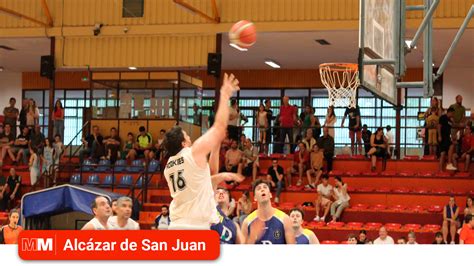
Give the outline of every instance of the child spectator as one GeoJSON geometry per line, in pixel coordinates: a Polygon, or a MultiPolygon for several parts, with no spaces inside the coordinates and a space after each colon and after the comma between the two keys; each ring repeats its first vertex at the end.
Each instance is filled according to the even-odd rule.
{"type": "Polygon", "coordinates": [[[122,155],[122,159],[129,159],[134,160],[136,155],[136,153],[134,149],[133,150],[134,144],[134,137],[133,133],[129,132],[127,135],[127,140],[125,141],[122,155]]]}
{"type": "Polygon", "coordinates": [[[61,156],[63,155],[65,149],[61,137],[61,135],[57,134],[56,134],[54,138],[53,148],[54,150],[54,163],[56,166],[59,165],[61,156]]]}
{"type": "Polygon", "coordinates": [[[298,173],[298,180],[296,185],[301,187],[302,181],[302,176],[303,174],[306,170],[308,166],[310,155],[308,151],[307,152],[306,147],[301,141],[298,145],[299,150],[293,154],[293,160],[292,165],[291,167],[287,169],[287,175],[288,179],[287,181],[290,187],[291,184],[292,186],[292,180],[291,182],[292,174],[297,173],[298,173]]]}
{"type": "Polygon", "coordinates": [[[269,127],[267,117],[267,113],[263,104],[261,103],[258,110],[257,117],[256,122],[257,120],[257,126],[259,130],[259,139],[261,147],[260,150],[264,151],[263,150],[262,148],[266,141],[267,136],[266,135],[268,127],[269,127]]]}
{"type": "Polygon", "coordinates": [[[43,166],[42,169],[43,174],[45,171],[48,175],[52,173],[52,169],[51,168],[53,164],[54,156],[54,149],[51,142],[47,137],[44,141],[44,147],[43,152],[41,156],[42,166],[43,166]]]}
{"type": "Polygon", "coordinates": [[[31,186],[35,185],[39,178],[40,174],[40,168],[39,170],[40,164],[40,159],[38,158],[37,149],[30,147],[30,158],[29,163],[31,186]]]}
{"type": "Polygon", "coordinates": [[[436,149],[437,149],[438,142],[438,138],[437,134],[439,121],[438,111],[438,107],[432,107],[430,113],[430,114],[426,120],[426,128],[428,132],[428,143],[429,147],[430,155],[436,155],[437,153],[436,149]]]}
{"type": "Polygon", "coordinates": [[[308,185],[306,185],[306,188],[309,188],[314,189],[318,183],[321,176],[323,172],[323,162],[324,154],[322,150],[320,150],[318,145],[317,144],[313,144],[312,149],[310,156],[311,159],[310,168],[306,173],[307,175],[308,185]],[[312,174],[316,174],[316,178],[314,182],[312,182],[312,174]]]}

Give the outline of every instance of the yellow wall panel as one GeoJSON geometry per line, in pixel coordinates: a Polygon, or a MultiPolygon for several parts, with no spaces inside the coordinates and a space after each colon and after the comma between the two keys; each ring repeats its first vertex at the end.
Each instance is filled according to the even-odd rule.
{"type": "Polygon", "coordinates": [[[126,67],[130,66],[143,67],[172,67],[195,66],[205,66],[207,63],[207,53],[215,51],[215,37],[210,35],[208,36],[145,36],[123,37],[69,37],[64,39],[64,54],[59,48],[56,53],[63,53],[64,66],[75,67],[90,65],[92,67],[126,67]]]}

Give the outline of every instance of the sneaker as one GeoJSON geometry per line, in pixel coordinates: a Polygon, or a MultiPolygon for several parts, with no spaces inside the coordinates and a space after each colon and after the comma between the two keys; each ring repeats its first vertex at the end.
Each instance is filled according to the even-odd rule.
{"type": "Polygon", "coordinates": [[[456,243],[453,241],[451,241],[450,244],[453,245],[456,243]]]}
{"type": "Polygon", "coordinates": [[[279,203],[279,198],[277,196],[274,201],[275,203],[279,203]]]}
{"type": "Polygon", "coordinates": [[[320,217],[318,216],[317,216],[312,220],[320,222],[318,221],[320,221],[320,217]]]}
{"type": "Polygon", "coordinates": [[[458,169],[451,164],[447,164],[446,169],[447,170],[449,170],[454,171],[458,169]]]}
{"type": "Polygon", "coordinates": [[[299,179],[296,185],[297,186],[301,186],[302,185],[302,181],[300,180],[299,179]]]}
{"type": "Polygon", "coordinates": [[[321,217],[320,221],[321,221],[325,222],[325,218],[326,219],[323,215],[323,217],[321,217]]]}

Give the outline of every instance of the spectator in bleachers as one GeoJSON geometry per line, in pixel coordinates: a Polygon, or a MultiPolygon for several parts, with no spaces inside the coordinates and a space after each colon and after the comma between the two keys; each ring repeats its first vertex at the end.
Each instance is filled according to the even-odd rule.
{"type": "Polygon", "coordinates": [[[28,111],[26,117],[27,118],[26,123],[27,126],[31,128],[36,127],[34,126],[38,125],[40,113],[38,107],[36,106],[36,102],[32,99],[29,100],[28,111]]]}
{"type": "Polygon", "coordinates": [[[313,136],[313,130],[311,128],[307,128],[305,132],[305,136],[302,141],[304,145],[305,145],[307,150],[311,150],[314,145],[316,144],[316,140],[313,136]]]}
{"type": "Polygon", "coordinates": [[[241,112],[239,108],[237,110],[239,114],[238,125],[238,135],[241,136],[239,135],[243,134],[245,125],[249,122],[249,120],[246,115],[242,112],[241,112]]]}
{"type": "Polygon", "coordinates": [[[306,171],[308,183],[305,187],[309,189],[314,189],[319,182],[319,180],[323,172],[323,162],[324,154],[322,150],[320,150],[318,145],[317,144],[313,144],[311,153],[310,154],[310,166],[308,170],[306,171]],[[312,182],[312,176],[314,173],[316,177],[314,182],[312,182]]]}
{"type": "Polygon", "coordinates": [[[466,206],[464,210],[464,216],[469,215],[467,214],[471,214],[474,215],[474,209],[473,200],[473,196],[468,196],[466,200],[466,206]]]}
{"type": "Polygon", "coordinates": [[[167,230],[170,223],[169,208],[167,205],[163,205],[161,208],[161,212],[155,219],[155,224],[153,229],[162,230],[167,230]]]}
{"type": "Polygon", "coordinates": [[[64,109],[60,100],[58,99],[57,99],[54,107],[53,114],[54,130],[53,134],[56,135],[60,135],[62,140],[64,136],[64,109]]]}
{"type": "Polygon", "coordinates": [[[333,196],[335,201],[331,204],[331,210],[332,222],[336,222],[341,216],[343,211],[349,206],[350,197],[347,191],[347,184],[343,182],[341,177],[336,175],[335,180],[335,186],[333,189],[333,196]]]}
{"type": "Polygon", "coordinates": [[[448,242],[448,233],[450,233],[451,237],[451,244],[455,243],[454,238],[455,240],[456,231],[460,224],[459,217],[459,209],[455,202],[455,200],[454,196],[451,196],[447,205],[444,207],[443,212],[443,222],[442,227],[443,239],[447,244],[448,242]]]}
{"type": "Polygon", "coordinates": [[[437,153],[438,138],[437,134],[439,121],[438,111],[438,107],[431,107],[431,111],[429,115],[426,119],[425,135],[426,134],[428,134],[428,139],[427,143],[429,146],[429,154],[432,155],[436,155],[437,153]]]}
{"type": "Polygon", "coordinates": [[[397,244],[398,244],[402,245],[407,244],[407,239],[403,236],[397,239],[397,244]]]}
{"type": "Polygon", "coordinates": [[[384,135],[383,128],[379,127],[375,133],[371,137],[371,148],[368,153],[368,156],[372,157],[371,158],[371,170],[375,172],[376,168],[377,158],[381,158],[382,160],[382,168],[383,172],[386,168],[387,152],[387,140],[385,136],[384,135]]]}
{"type": "Polygon", "coordinates": [[[10,124],[5,124],[3,133],[0,134],[0,147],[1,151],[0,160],[0,168],[3,164],[3,161],[6,155],[9,154],[11,160],[15,163],[15,156],[12,156],[11,152],[10,151],[15,140],[15,136],[11,130],[11,128],[10,124]]]}
{"type": "Polygon", "coordinates": [[[348,117],[349,115],[349,136],[351,140],[351,147],[352,155],[355,155],[356,149],[355,145],[357,145],[358,154],[362,154],[361,129],[361,125],[360,110],[358,104],[355,108],[353,107],[349,108],[348,106],[346,109],[341,123],[341,127],[344,127],[344,123],[347,115],[348,117]]]}
{"type": "Polygon", "coordinates": [[[16,159],[12,161],[20,162],[20,157],[25,165],[28,163],[29,149],[29,144],[30,136],[29,129],[28,127],[24,127],[21,132],[16,139],[13,146],[9,151],[10,157],[14,157],[16,159]]]}
{"type": "Polygon", "coordinates": [[[8,225],[1,227],[0,233],[2,233],[4,237],[4,244],[18,244],[18,239],[19,235],[23,230],[22,226],[18,225],[20,214],[19,210],[17,209],[12,209],[9,213],[8,218],[9,222],[8,225]]]}
{"type": "Polygon", "coordinates": [[[196,125],[200,126],[201,125],[201,121],[202,115],[200,111],[199,113],[199,107],[195,102],[193,105],[193,124],[196,125]]]}
{"type": "Polygon", "coordinates": [[[139,134],[137,137],[134,148],[136,152],[136,155],[140,158],[142,157],[148,160],[150,151],[153,145],[152,135],[148,132],[147,132],[145,127],[140,125],[139,130],[139,134]]]}
{"type": "Polygon", "coordinates": [[[242,157],[242,151],[238,149],[237,141],[236,140],[232,140],[231,149],[228,150],[225,155],[225,165],[221,170],[221,172],[231,172],[241,174],[242,172],[242,163],[241,165],[242,157]]]}
{"type": "Polygon", "coordinates": [[[432,244],[446,244],[443,239],[443,236],[441,232],[436,232],[435,235],[435,239],[432,244]]]}
{"type": "Polygon", "coordinates": [[[371,244],[371,241],[367,238],[367,234],[366,230],[360,230],[359,233],[358,237],[357,244],[371,244]]]}
{"type": "Polygon", "coordinates": [[[301,209],[297,208],[292,208],[294,209],[290,210],[289,215],[291,221],[294,234],[296,240],[296,244],[320,244],[318,239],[314,233],[314,232],[308,229],[303,228],[302,223],[303,225],[304,219],[304,213],[301,209]]]}
{"type": "Polygon", "coordinates": [[[419,244],[416,241],[416,235],[414,231],[410,231],[408,234],[408,239],[407,244],[419,244]]]}
{"type": "Polygon", "coordinates": [[[316,221],[325,221],[327,215],[332,204],[331,197],[332,197],[333,189],[332,185],[329,184],[329,176],[326,174],[322,176],[322,183],[317,186],[317,192],[318,194],[315,206],[316,214],[315,218],[313,219],[316,221]],[[322,209],[323,207],[323,214],[321,218],[319,217],[321,207],[322,209]]]}
{"type": "Polygon", "coordinates": [[[373,244],[395,244],[393,238],[388,235],[388,233],[387,229],[383,226],[379,229],[379,237],[375,240],[374,240],[373,244]]]}
{"type": "Polygon", "coordinates": [[[20,125],[19,125],[21,132],[25,126],[26,128],[27,122],[27,118],[28,108],[29,100],[27,99],[23,99],[22,102],[22,108],[19,114],[19,119],[20,125]]]}
{"type": "Polygon", "coordinates": [[[151,159],[155,159],[161,161],[162,157],[162,153],[164,149],[164,146],[162,145],[165,137],[166,131],[163,129],[161,129],[157,139],[157,141],[153,147],[149,157],[151,159]]]}
{"type": "Polygon", "coordinates": [[[65,148],[60,135],[55,135],[54,140],[53,146],[54,150],[54,163],[55,165],[59,165],[61,157],[64,155],[65,148]]]}
{"type": "Polygon", "coordinates": [[[238,142],[238,149],[241,151],[243,151],[245,148],[247,138],[246,138],[245,134],[241,134],[238,142]]]}
{"type": "Polygon", "coordinates": [[[255,147],[252,143],[250,139],[246,139],[245,145],[244,149],[242,153],[242,165],[243,171],[242,171],[244,176],[252,176],[252,181],[255,181],[256,179],[259,166],[259,153],[257,147],[255,147]]]}
{"type": "MultiPolygon", "coordinates": [[[[11,169],[10,167],[10,174],[7,178],[3,187],[0,193],[0,200],[4,203],[0,206],[2,206],[7,209],[11,209],[15,205],[15,201],[20,198],[20,194],[21,178],[20,176],[16,174],[16,170],[12,167],[11,169]]],[[[0,209],[1,211],[5,211],[3,210],[0,209]]]]}
{"type": "Polygon", "coordinates": [[[44,146],[44,141],[45,137],[43,133],[41,132],[41,128],[39,125],[35,125],[37,126],[34,126],[34,130],[30,130],[31,135],[30,136],[30,145],[38,150],[38,152],[41,152],[44,146]]]}
{"type": "Polygon", "coordinates": [[[264,146],[267,142],[266,140],[267,134],[267,130],[269,126],[267,118],[267,112],[265,111],[265,107],[262,102],[259,106],[259,107],[255,121],[256,121],[256,126],[258,129],[260,148],[261,151],[264,151],[264,146]]]}
{"type": "Polygon", "coordinates": [[[358,244],[358,242],[357,238],[355,234],[349,234],[347,240],[347,244],[353,245],[354,244],[358,244]]]}
{"type": "MultiPolygon", "coordinates": [[[[426,120],[429,117],[433,110],[434,109],[436,108],[435,114],[439,117],[438,118],[444,113],[444,109],[442,107],[441,100],[438,100],[438,98],[434,96],[431,99],[430,106],[425,112],[424,116],[425,120],[425,127],[426,127],[428,123],[426,120]]],[[[424,141],[425,145],[424,154],[426,155],[430,154],[428,153],[430,152],[427,144],[428,144],[428,134],[425,134],[424,141]]]]}
{"type": "Polygon", "coordinates": [[[103,139],[102,135],[99,133],[99,129],[97,125],[94,125],[92,128],[91,133],[89,134],[84,138],[82,138],[83,148],[80,152],[79,155],[80,162],[83,163],[85,156],[87,155],[91,157],[95,160],[99,159],[100,157],[102,147],[103,139]]]}
{"type": "Polygon", "coordinates": [[[122,159],[127,159],[134,160],[136,156],[136,152],[134,149],[135,143],[135,139],[133,133],[129,132],[127,135],[127,139],[124,144],[122,155],[122,159]]]}
{"type": "Polygon", "coordinates": [[[209,124],[208,128],[211,128],[214,123],[215,119],[216,111],[216,106],[215,101],[213,101],[211,106],[208,118],[208,126],[209,124]]]}
{"type": "Polygon", "coordinates": [[[236,99],[231,99],[231,104],[229,108],[229,115],[228,128],[229,138],[234,140],[238,140],[239,136],[239,121],[240,115],[238,110],[237,101],[236,99]]]}
{"type": "Polygon", "coordinates": [[[438,131],[438,138],[440,153],[440,171],[443,171],[444,167],[444,163],[447,161],[446,170],[458,170],[453,165],[454,150],[455,148],[453,144],[451,132],[452,130],[453,119],[454,113],[454,109],[450,107],[447,111],[447,113],[441,116],[439,120],[438,131]]]}
{"type": "Polygon", "coordinates": [[[329,106],[327,110],[327,113],[325,118],[325,122],[323,126],[323,127],[327,127],[329,131],[328,130],[328,134],[332,137],[335,138],[335,124],[337,121],[337,119],[334,110],[334,106],[329,106]]]}
{"type": "Polygon", "coordinates": [[[474,244],[474,216],[471,214],[467,214],[464,220],[465,224],[461,230],[459,240],[460,238],[460,244],[474,244]]]}
{"type": "Polygon", "coordinates": [[[269,182],[270,183],[272,188],[276,188],[276,193],[275,202],[279,204],[279,199],[281,192],[285,186],[284,173],[284,169],[278,164],[278,160],[273,158],[272,162],[272,166],[268,168],[267,175],[267,182],[269,182]]]}
{"type": "Polygon", "coordinates": [[[30,157],[28,167],[29,165],[30,175],[31,186],[35,185],[38,180],[40,176],[40,162],[39,153],[37,149],[31,146],[30,147],[30,157]]]}
{"type": "Polygon", "coordinates": [[[296,186],[301,186],[302,184],[302,180],[303,174],[307,169],[310,162],[310,156],[309,152],[304,144],[300,142],[298,145],[298,151],[296,151],[293,155],[293,159],[292,166],[287,169],[286,172],[288,185],[291,186],[292,184],[292,175],[296,173],[298,173],[298,180],[296,186]]]}
{"type": "Polygon", "coordinates": [[[280,108],[279,119],[279,123],[280,127],[279,132],[278,144],[275,145],[275,153],[283,153],[283,149],[285,142],[287,136],[289,141],[290,147],[290,154],[293,150],[293,129],[296,123],[297,119],[297,112],[296,108],[290,105],[288,96],[284,96],[282,99],[282,104],[280,108]]]}
{"type": "Polygon", "coordinates": [[[111,203],[111,207],[112,213],[113,216],[117,215],[117,203],[118,199],[113,199],[111,203]]]}
{"type": "Polygon", "coordinates": [[[91,204],[91,208],[93,215],[94,213],[94,218],[84,225],[81,230],[109,230],[108,220],[112,215],[112,210],[109,203],[108,199],[103,196],[97,196],[91,204]]]}
{"type": "Polygon", "coordinates": [[[474,127],[472,127],[466,126],[463,136],[461,140],[461,147],[459,155],[458,157],[458,154],[454,154],[454,160],[453,158],[454,167],[457,168],[457,160],[459,157],[460,161],[464,161],[464,172],[468,172],[471,161],[474,155],[474,135],[473,133],[474,127]]]}
{"type": "MultiPolygon", "coordinates": [[[[310,105],[306,105],[305,108],[304,112],[302,112],[300,116],[300,120],[302,121],[302,134],[304,137],[305,139],[307,136],[307,130],[315,127],[315,123],[316,117],[314,116],[314,112],[312,107],[310,105]]],[[[313,129],[311,132],[311,137],[313,137],[313,129]]],[[[310,149],[311,145],[310,147],[307,149],[310,149]]]]}
{"type": "Polygon", "coordinates": [[[368,128],[366,124],[364,124],[362,130],[362,139],[364,143],[364,147],[365,155],[368,156],[368,153],[371,147],[370,141],[372,133],[368,128]]]}
{"type": "Polygon", "coordinates": [[[132,207],[133,203],[131,198],[123,196],[117,200],[117,207],[116,209],[117,215],[113,216],[108,219],[108,227],[112,230],[140,230],[139,224],[130,218],[132,213],[132,207]]]}
{"type": "Polygon", "coordinates": [[[387,125],[386,127],[386,131],[387,147],[387,154],[388,158],[390,158],[394,155],[394,151],[395,143],[393,132],[390,130],[392,129],[390,125],[387,125]]]}
{"type": "Polygon", "coordinates": [[[252,211],[252,203],[250,199],[249,192],[250,191],[244,191],[239,199],[237,203],[236,211],[237,215],[234,219],[240,226],[245,219],[252,211]]]}
{"type": "Polygon", "coordinates": [[[332,170],[333,161],[335,146],[334,139],[333,137],[329,135],[329,131],[327,127],[323,128],[323,137],[321,137],[318,141],[318,145],[324,152],[324,158],[326,161],[327,168],[327,172],[333,171],[332,170]]]}
{"type": "Polygon", "coordinates": [[[466,114],[466,109],[462,104],[463,98],[461,95],[457,95],[455,99],[457,101],[448,108],[453,108],[454,112],[452,120],[453,124],[452,133],[450,133],[454,136],[456,136],[458,132],[464,128],[466,121],[465,112],[466,114]]]}
{"type": "Polygon", "coordinates": [[[273,119],[273,112],[271,109],[271,103],[270,99],[266,99],[264,103],[265,103],[265,108],[267,123],[268,126],[266,132],[266,140],[265,144],[264,153],[267,154],[269,153],[269,145],[272,141],[272,125],[271,123],[273,119]]]}
{"type": "Polygon", "coordinates": [[[51,142],[47,137],[45,140],[43,151],[41,155],[42,169],[42,173],[46,172],[48,174],[52,174],[52,170],[51,168],[53,164],[54,160],[54,149],[51,142]]]}
{"type": "Polygon", "coordinates": [[[12,97],[9,101],[9,106],[4,108],[3,115],[4,113],[4,125],[8,124],[11,126],[11,130],[16,137],[16,132],[17,122],[19,114],[19,110],[15,107],[16,101],[16,99],[12,97]]]}
{"type": "Polygon", "coordinates": [[[110,136],[106,137],[103,141],[103,143],[105,147],[106,155],[106,159],[110,160],[111,163],[114,164],[118,157],[120,153],[121,138],[119,136],[116,128],[112,127],[110,130],[110,136]]]}

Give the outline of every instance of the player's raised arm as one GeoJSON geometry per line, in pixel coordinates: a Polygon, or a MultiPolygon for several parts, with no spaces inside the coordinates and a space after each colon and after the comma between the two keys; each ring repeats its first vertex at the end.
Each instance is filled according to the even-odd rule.
{"type": "Polygon", "coordinates": [[[238,86],[239,82],[232,73],[231,75],[224,74],[223,84],[220,90],[220,98],[218,108],[213,126],[202,136],[196,140],[192,146],[192,154],[196,164],[201,167],[205,167],[207,160],[207,156],[215,146],[219,145],[225,137],[225,133],[227,128],[229,117],[229,109],[228,102],[233,93],[239,90],[238,86]]]}

